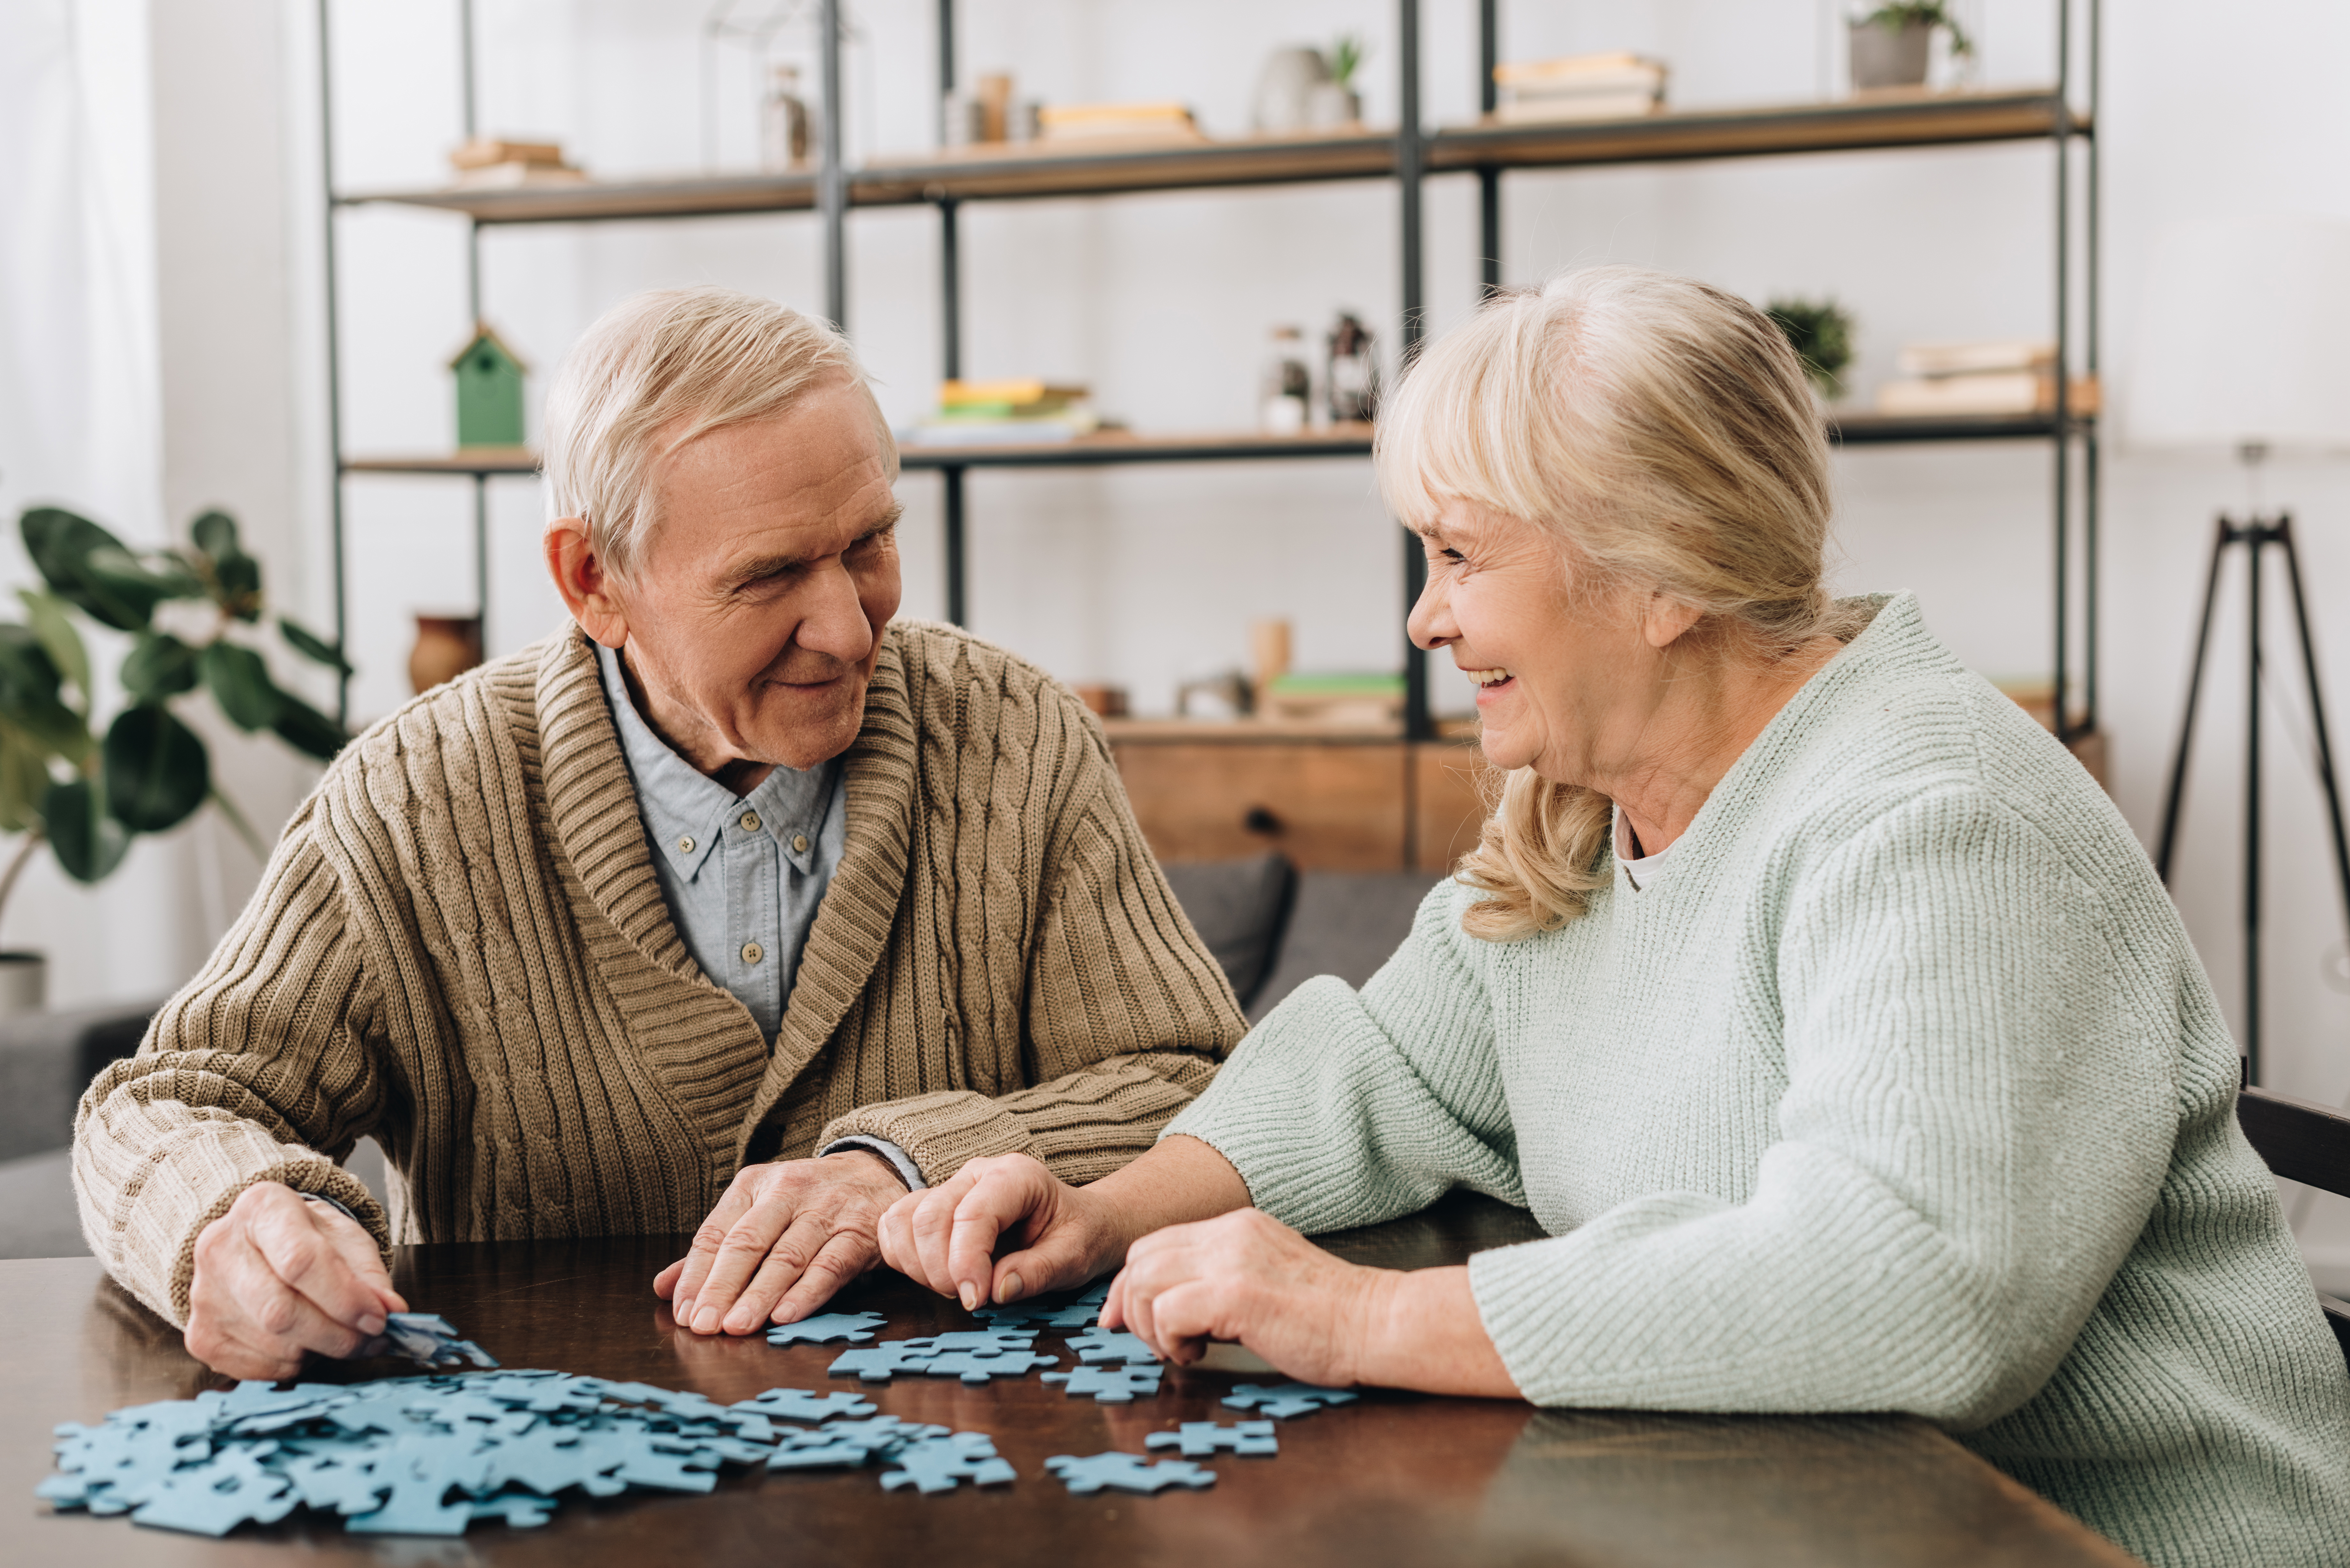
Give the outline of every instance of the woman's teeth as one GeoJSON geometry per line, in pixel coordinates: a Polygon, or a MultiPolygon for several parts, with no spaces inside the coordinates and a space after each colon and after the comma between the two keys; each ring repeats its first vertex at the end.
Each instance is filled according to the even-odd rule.
{"type": "Polygon", "coordinates": [[[1464,674],[1476,685],[1486,686],[1493,685],[1510,680],[1512,672],[1504,669],[1464,670],[1464,674]]]}

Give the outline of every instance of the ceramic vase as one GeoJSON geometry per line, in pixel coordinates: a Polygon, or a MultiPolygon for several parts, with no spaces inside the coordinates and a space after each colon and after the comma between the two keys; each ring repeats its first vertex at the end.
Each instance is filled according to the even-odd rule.
{"type": "Polygon", "coordinates": [[[1855,20],[1849,24],[1850,62],[1853,86],[1856,92],[1924,86],[1928,77],[1933,26],[1914,22],[1892,30],[1871,22],[1855,20]]]}
{"type": "Polygon", "coordinates": [[[1253,100],[1253,126],[1258,132],[1267,134],[1291,134],[1310,127],[1314,88],[1328,82],[1328,67],[1319,50],[1303,46],[1277,48],[1268,57],[1259,77],[1253,100]]]}
{"type": "Polygon", "coordinates": [[[409,670],[412,691],[421,694],[451,680],[482,662],[481,627],[478,616],[417,615],[417,637],[410,656],[409,670]]]}
{"type": "Polygon", "coordinates": [[[44,954],[24,950],[0,950],[0,1019],[38,1012],[46,1007],[47,961],[44,954]]]}

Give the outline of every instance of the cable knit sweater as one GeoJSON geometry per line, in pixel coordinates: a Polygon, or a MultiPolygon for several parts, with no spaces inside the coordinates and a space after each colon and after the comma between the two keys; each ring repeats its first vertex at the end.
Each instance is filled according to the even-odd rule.
{"type": "Polygon", "coordinates": [[[1167,1129],[1203,1138],[1233,1161],[1259,1207],[1307,1231],[1367,1223],[1415,1210],[1458,1182],[1530,1207],[1552,1239],[1482,1253],[1469,1267],[1481,1319],[1525,1397],[1544,1405],[1707,1411],[1911,1411],[1942,1424],[1984,1457],[2155,1564],[2280,1567],[2350,1560],[2350,1384],[2263,1168],[2233,1117],[2238,1055],[2176,914],[2124,820],[2059,744],[1939,645],[1902,595],[1788,703],[1725,776],[1647,889],[1617,875],[1579,921],[1518,943],[1484,943],[1459,929],[1470,889],[1438,887],[1401,950],[1359,993],[1327,977],[1302,987],[1253,1033],[1211,1087],[1167,1129]]]}
{"type": "Polygon", "coordinates": [[[750,1012],[696,969],[664,904],[594,658],[577,628],[422,696],[352,742],[287,827],[256,895],[202,972],[160,1012],[138,1054],[104,1071],[82,1098],[73,1170],[86,1235],[120,1282],[173,1322],[184,1322],[195,1236],[251,1183],[270,1179],[344,1202],[386,1242],[677,1231],[699,1225],[739,1165],[862,1132],[895,1142],[936,1180],[977,1155],[1026,1150],[1074,1182],[1124,1165],[1205,1082],[1244,1025],[1227,983],[1176,904],[1130,814],[1097,722],[1036,668],[951,628],[902,621],[889,628],[859,734],[846,755],[847,846],[815,919],[772,1052],[750,1012]],[[372,1134],[397,1171],[390,1218],[336,1163],[372,1134]]]}

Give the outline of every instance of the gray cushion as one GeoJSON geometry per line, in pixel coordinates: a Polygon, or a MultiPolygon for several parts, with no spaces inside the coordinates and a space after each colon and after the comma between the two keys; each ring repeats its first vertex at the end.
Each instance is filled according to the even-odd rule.
{"type": "Polygon", "coordinates": [[[134,1053],[160,1002],[131,1005],[28,1014],[0,1022],[0,1161],[68,1146],[76,1106],[91,1079],[112,1060],[134,1053]]]}
{"type": "Polygon", "coordinates": [[[1418,905],[1440,878],[1425,872],[1357,873],[1309,871],[1300,876],[1295,902],[1274,971],[1248,1005],[1252,1023],[1260,1019],[1306,979],[1334,974],[1353,987],[1364,985],[1409,935],[1418,905]]]}
{"type": "Polygon", "coordinates": [[[1260,990],[1280,950],[1298,873],[1284,855],[1274,853],[1238,861],[1170,864],[1163,868],[1179,903],[1222,968],[1244,1010],[1260,990]]]}

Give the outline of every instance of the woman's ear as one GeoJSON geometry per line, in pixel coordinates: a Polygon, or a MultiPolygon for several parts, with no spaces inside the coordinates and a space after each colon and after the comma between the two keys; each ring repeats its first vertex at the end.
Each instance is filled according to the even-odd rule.
{"type": "Polygon", "coordinates": [[[547,525],[542,541],[547,567],[566,607],[588,635],[605,647],[619,649],[628,641],[627,611],[616,594],[614,577],[594,548],[586,519],[577,516],[553,519],[547,525]]]}
{"type": "Polygon", "coordinates": [[[1642,618],[1642,628],[1645,639],[1651,648],[1660,650],[1671,645],[1703,618],[1703,611],[1698,607],[1669,597],[1658,591],[1652,591],[1642,618]]]}

